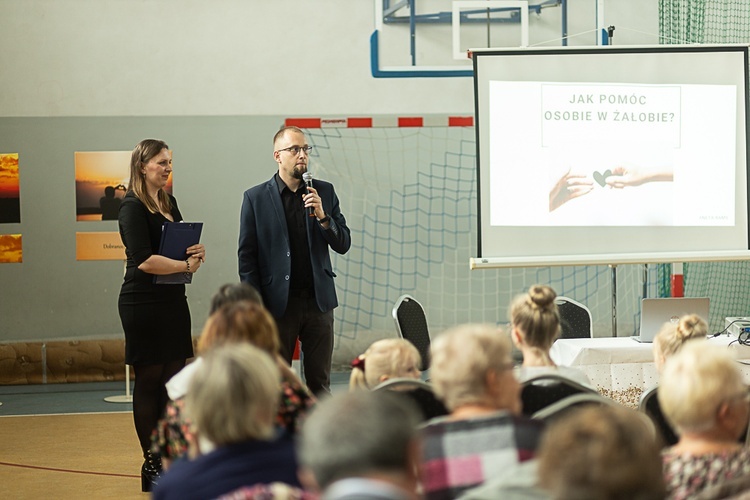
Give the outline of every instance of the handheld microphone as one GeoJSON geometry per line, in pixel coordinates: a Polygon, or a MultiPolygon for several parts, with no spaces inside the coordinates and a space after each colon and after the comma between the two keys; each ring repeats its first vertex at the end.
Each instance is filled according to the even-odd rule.
{"type": "MultiPolygon", "coordinates": [[[[313,187],[313,177],[311,173],[306,171],[302,175],[303,182],[305,183],[306,188],[309,188],[313,187]]],[[[308,207],[308,215],[309,217],[313,217],[315,215],[313,207],[308,207]]],[[[308,189],[307,193],[311,192],[308,189]]]]}

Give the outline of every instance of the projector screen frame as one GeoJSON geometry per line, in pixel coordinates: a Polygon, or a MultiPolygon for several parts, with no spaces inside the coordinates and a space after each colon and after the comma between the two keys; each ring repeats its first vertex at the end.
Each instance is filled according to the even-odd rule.
{"type": "MultiPolygon", "coordinates": [[[[583,47],[500,49],[480,49],[471,51],[474,68],[475,126],[477,161],[477,257],[470,259],[470,269],[514,267],[565,266],[574,265],[607,265],[652,263],[750,260],[750,98],[749,46],[745,44],[732,45],[673,45],[622,47],[583,47]],[[744,173],[744,199],[735,199],[735,204],[742,203],[745,209],[734,208],[745,216],[735,222],[738,233],[745,233],[737,240],[743,242],[731,248],[715,248],[704,250],[685,249],[676,244],[674,250],[652,250],[643,251],[557,253],[526,255],[492,255],[483,248],[483,228],[487,222],[482,218],[489,215],[488,210],[481,207],[485,196],[483,183],[489,175],[483,177],[483,161],[490,155],[483,151],[485,138],[490,134],[480,129],[488,124],[482,116],[490,111],[479,106],[488,106],[488,102],[481,102],[480,85],[488,86],[492,79],[482,79],[479,66],[481,58],[489,56],[557,56],[607,54],[651,54],[691,53],[693,52],[740,52],[744,66],[741,79],[737,73],[737,122],[744,124],[744,135],[735,127],[736,142],[735,147],[742,155],[735,158],[735,175],[741,168],[744,173]],[[738,116],[741,111],[745,116],[738,116]]],[[[554,82],[572,82],[584,84],[592,80],[573,80],[566,78],[554,82]]],[[[707,227],[705,232],[710,239],[715,228],[707,227]]],[[[510,81],[535,81],[529,77],[510,81]]],[[[561,226],[552,228],[558,232],[561,226]]],[[[736,191],[743,193],[739,186],[736,191]]]]}

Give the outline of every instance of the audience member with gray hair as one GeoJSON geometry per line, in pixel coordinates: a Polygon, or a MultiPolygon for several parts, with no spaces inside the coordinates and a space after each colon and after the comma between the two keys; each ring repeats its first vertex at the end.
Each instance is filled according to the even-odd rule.
{"type": "Polygon", "coordinates": [[[750,451],[738,441],[747,426],[750,413],[749,394],[736,361],[727,349],[698,342],[688,342],[673,356],[666,360],[661,377],[659,389],[659,400],[666,417],[677,430],[679,437],[678,443],[662,452],[663,467],[669,498],[674,499],[691,498],[706,488],[739,476],[750,474],[750,451]]]}
{"type": "Polygon", "coordinates": [[[538,471],[541,484],[549,493],[554,500],[659,500],[664,498],[665,490],[660,464],[659,447],[655,439],[654,430],[645,416],[625,407],[610,405],[595,405],[572,411],[551,424],[546,431],[538,452],[538,471]]]}
{"type": "Polygon", "coordinates": [[[154,489],[154,500],[193,498],[215,498],[243,487],[278,482],[299,487],[296,456],[292,439],[283,431],[276,431],[275,421],[280,395],[280,378],[277,364],[269,354],[249,344],[240,343],[216,347],[203,357],[203,363],[196,369],[186,399],[186,412],[195,427],[202,454],[193,460],[176,461],[154,489]]]}
{"type": "Polygon", "coordinates": [[[431,369],[432,383],[436,393],[444,402],[452,414],[431,420],[423,427],[422,484],[426,499],[455,498],[464,491],[484,483],[491,476],[533,458],[541,434],[542,424],[521,416],[520,385],[514,376],[510,340],[507,334],[495,326],[484,324],[466,324],[451,329],[438,336],[432,344],[431,353],[432,364],[431,369]]]}
{"type": "Polygon", "coordinates": [[[417,499],[417,470],[419,455],[419,445],[417,427],[419,420],[417,409],[407,401],[387,392],[354,391],[336,394],[318,404],[303,426],[299,452],[303,481],[309,489],[320,489],[324,500],[359,499],[407,500],[417,499]]]}

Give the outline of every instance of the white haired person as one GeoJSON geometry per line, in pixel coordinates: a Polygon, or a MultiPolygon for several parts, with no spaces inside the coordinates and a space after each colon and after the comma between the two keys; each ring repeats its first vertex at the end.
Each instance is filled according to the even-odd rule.
{"type": "Polygon", "coordinates": [[[731,353],[727,349],[698,342],[689,342],[675,355],[667,359],[661,377],[659,389],[660,403],[666,417],[677,430],[679,437],[678,443],[662,452],[664,476],[670,500],[692,498],[706,488],[750,473],[750,451],[738,441],[747,426],[750,413],[750,402],[748,391],[739,368],[731,353]]]}
{"type": "MultiPolygon", "coordinates": [[[[660,373],[667,359],[675,354],[688,342],[705,342],[707,338],[708,326],[705,320],[696,314],[689,314],[681,317],[677,323],[665,322],[655,336],[652,347],[655,366],[660,373]]],[[[659,400],[659,392],[657,387],[648,391],[654,393],[651,397],[645,400],[645,412],[657,423],[664,445],[670,446],[677,443],[678,437],[673,428],[666,421],[659,400]]]]}
{"type": "Polygon", "coordinates": [[[422,483],[425,499],[441,499],[454,498],[466,490],[482,484],[493,475],[534,457],[541,434],[543,424],[521,416],[520,385],[514,375],[510,341],[505,333],[494,325],[480,324],[465,324],[451,329],[438,336],[431,346],[431,377],[435,391],[450,411],[450,415],[430,420],[423,428],[422,483]]]}
{"type": "Polygon", "coordinates": [[[546,285],[533,285],[528,292],[517,296],[513,301],[510,308],[511,334],[513,341],[523,355],[523,363],[517,374],[518,378],[522,382],[537,375],[554,374],[562,376],[584,385],[591,386],[589,379],[583,372],[574,368],[556,365],[549,354],[552,345],[561,333],[559,310],[554,301],[557,295],[553,289],[546,285]]]}

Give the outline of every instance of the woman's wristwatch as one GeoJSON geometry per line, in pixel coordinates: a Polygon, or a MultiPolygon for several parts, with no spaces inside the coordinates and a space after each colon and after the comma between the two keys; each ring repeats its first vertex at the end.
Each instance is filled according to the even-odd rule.
{"type": "Polygon", "coordinates": [[[330,216],[326,214],[325,214],[323,218],[317,220],[319,224],[323,224],[329,221],[330,220],[330,216]]]}

